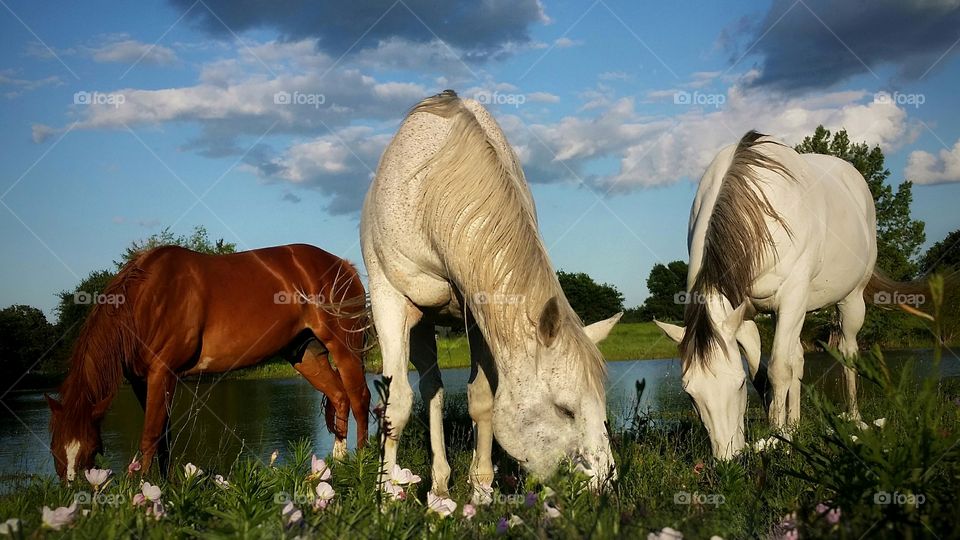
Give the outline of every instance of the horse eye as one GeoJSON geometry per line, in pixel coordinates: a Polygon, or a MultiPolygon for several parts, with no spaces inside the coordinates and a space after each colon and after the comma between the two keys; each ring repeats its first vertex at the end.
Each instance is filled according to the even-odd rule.
{"type": "Polygon", "coordinates": [[[560,405],[555,405],[556,408],[559,414],[571,420],[575,419],[575,414],[570,408],[560,405]]]}

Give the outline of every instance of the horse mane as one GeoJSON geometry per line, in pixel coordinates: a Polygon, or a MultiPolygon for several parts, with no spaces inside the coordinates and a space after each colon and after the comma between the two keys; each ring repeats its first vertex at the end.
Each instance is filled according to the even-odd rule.
{"type": "Polygon", "coordinates": [[[71,363],[68,375],[59,390],[65,414],[84,414],[101,401],[115,396],[124,375],[124,367],[139,356],[140,342],[133,314],[131,285],[143,280],[146,274],[142,267],[142,260],[151,252],[145,252],[125,264],[101,294],[123,298],[122,303],[112,304],[96,303],[85,320],[71,354],[71,363]]]}
{"type": "Polygon", "coordinates": [[[759,147],[764,144],[785,145],[769,139],[762,140],[766,135],[751,130],[740,139],[721,182],[705,233],[702,264],[689,294],[691,301],[687,303],[684,314],[685,332],[680,344],[681,356],[686,369],[691,359],[706,359],[706,353],[718,344],[704,299],[708,294],[717,293],[724,295],[735,309],[747,298],[751,286],[768,253],[776,254],[776,247],[766,221],[767,216],[779,223],[791,235],[789,227],[773,206],[761,188],[762,180],[758,172],[763,169],[778,172],[783,178],[796,181],[794,176],[780,161],[760,151],[759,147]]]}
{"type": "Polygon", "coordinates": [[[558,297],[562,328],[556,342],[563,357],[582,370],[584,383],[601,392],[607,370],[602,355],[582,330],[582,323],[565,298],[538,232],[536,213],[528,193],[523,191],[525,180],[514,156],[503,155],[476,117],[451,89],[415,104],[408,114],[427,113],[451,120],[446,139],[439,150],[412,174],[425,174],[423,182],[427,187],[419,206],[423,230],[441,255],[449,276],[456,284],[491,344],[504,343],[539,320],[541,310],[552,297],[558,297]]]}

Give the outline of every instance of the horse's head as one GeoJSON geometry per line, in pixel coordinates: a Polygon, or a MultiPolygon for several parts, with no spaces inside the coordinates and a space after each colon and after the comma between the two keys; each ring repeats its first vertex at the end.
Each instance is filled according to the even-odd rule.
{"type": "Polygon", "coordinates": [[[68,411],[63,404],[50,396],[45,395],[51,410],[50,430],[51,434],[51,449],[57,474],[62,481],[70,482],[76,478],[78,472],[94,467],[96,454],[102,453],[101,423],[109,406],[110,400],[106,398],[97,404],[89,404],[83,400],[79,400],[80,405],[68,411]]]}
{"type": "Polygon", "coordinates": [[[615,466],[608,438],[602,364],[590,365],[603,360],[595,345],[607,336],[621,315],[583,327],[571,315],[564,315],[555,296],[547,301],[535,325],[535,338],[530,339],[523,354],[535,354],[533,361],[522,365],[535,367],[534,373],[519,371],[501,373],[494,403],[494,427],[498,443],[530,472],[542,478],[549,476],[563,459],[569,458],[584,472],[591,476],[596,487],[615,474],[615,466]]]}
{"type": "Polygon", "coordinates": [[[747,401],[746,375],[742,365],[736,334],[742,322],[746,303],[734,310],[726,299],[719,295],[712,294],[705,297],[707,318],[699,320],[699,324],[709,324],[710,345],[698,352],[694,352],[692,346],[683,347],[685,335],[690,329],[658,321],[654,321],[666,335],[681,345],[681,351],[683,371],[682,380],[683,387],[693,400],[694,405],[710,436],[714,456],[719,459],[730,459],[745,446],[744,419],[747,401]]]}

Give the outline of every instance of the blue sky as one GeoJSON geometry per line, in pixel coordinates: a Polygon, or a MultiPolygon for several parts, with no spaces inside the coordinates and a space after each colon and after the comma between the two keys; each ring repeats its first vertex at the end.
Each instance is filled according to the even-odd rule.
{"type": "Polygon", "coordinates": [[[249,2],[240,9],[228,0],[55,3],[4,0],[0,9],[0,146],[0,233],[5,261],[0,267],[0,306],[23,302],[52,313],[56,291],[70,288],[91,271],[110,267],[126,245],[169,226],[179,234],[201,225],[243,249],[305,241],[359,263],[358,207],[383,149],[409,105],[446,87],[487,101],[522,160],[537,203],[543,235],[556,267],[615,284],[634,306],[646,297],[645,280],[653,263],[686,258],[686,223],[698,177],[717,150],[753,127],[795,143],[820,123],[885,149],[892,182],[914,180],[914,215],[927,223],[928,245],[960,226],[960,126],[956,92],[960,85],[960,9],[954,1],[829,4],[825,1],[690,3],[488,1],[465,3],[431,0],[352,2],[249,2]],[[278,92],[300,97],[301,103],[277,103],[278,92]]]}

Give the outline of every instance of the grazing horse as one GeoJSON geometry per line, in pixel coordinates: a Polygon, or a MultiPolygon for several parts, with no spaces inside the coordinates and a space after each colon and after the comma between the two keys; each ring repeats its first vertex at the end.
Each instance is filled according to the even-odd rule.
{"type": "MultiPolygon", "coordinates": [[[[865,316],[864,289],[904,292],[918,285],[892,282],[874,270],[877,254],[874,200],[862,175],[848,162],[832,156],[802,153],[751,130],[736,144],[721,150],[703,175],[691,211],[688,234],[690,264],[687,279],[688,300],[684,316],[685,327],[656,322],[663,331],[680,345],[683,387],[690,396],[710,436],[714,456],[728,460],[744,447],[744,418],[747,400],[746,380],[738,345],[743,347],[755,383],[760,361],[760,337],[753,317],[757,311],[776,314],[776,327],[768,370],[771,393],[768,413],[771,424],[780,430],[796,424],[800,417],[801,381],[804,363],[800,334],[806,312],[835,305],[840,317],[839,351],[848,358],[858,353],[856,338],[865,316]]],[[[848,412],[858,420],[855,370],[845,366],[848,412]]]]}
{"type": "Polygon", "coordinates": [[[476,446],[470,477],[476,491],[492,482],[491,446],[494,435],[503,449],[534,475],[548,476],[565,456],[573,459],[599,483],[613,473],[614,464],[605,423],[605,362],[595,344],[606,336],[619,316],[585,328],[566,300],[539,234],[533,200],[517,160],[498,125],[477,101],[460,99],[450,90],[422,101],[409,112],[383,156],[361,213],[361,243],[369,281],[373,317],[383,357],[383,375],[391,378],[385,414],[389,427],[385,436],[385,471],[395,465],[399,439],[412,411],[412,391],[406,370],[410,359],[420,373],[420,392],[429,407],[433,492],[448,494],[449,469],[444,446],[442,415],[443,394],[434,329],[436,323],[458,320],[467,327],[473,369],[468,386],[469,413],[475,424],[476,446]]]}
{"type": "Polygon", "coordinates": [[[353,265],[312,245],[286,245],[224,255],[207,255],[174,246],[159,247],[143,253],[125,265],[100,296],[116,301],[93,306],[73,349],[69,374],[59,390],[60,402],[47,396],[51,411],[51,448],[58,477],[69,482],[94,463],[95,455],[102,451],[101,423],[125,376],[146,413],[140,447],[145,472],[157,454],[161,468],[166,474],[169,462],[169,409],[179,376],[222,372],[254,365],[279,354],[291,362],[294,368],[327,397],[325,416],[328,428],[336,437],[334,456],[345,454],[348,416],[351,408],[357,421],[357,446],[366,442],[369,398],[362,361],[367,320],[364,288],[353,265]],[[335,372],[326,357],[331,354],[338,368],[335,372]]]}

